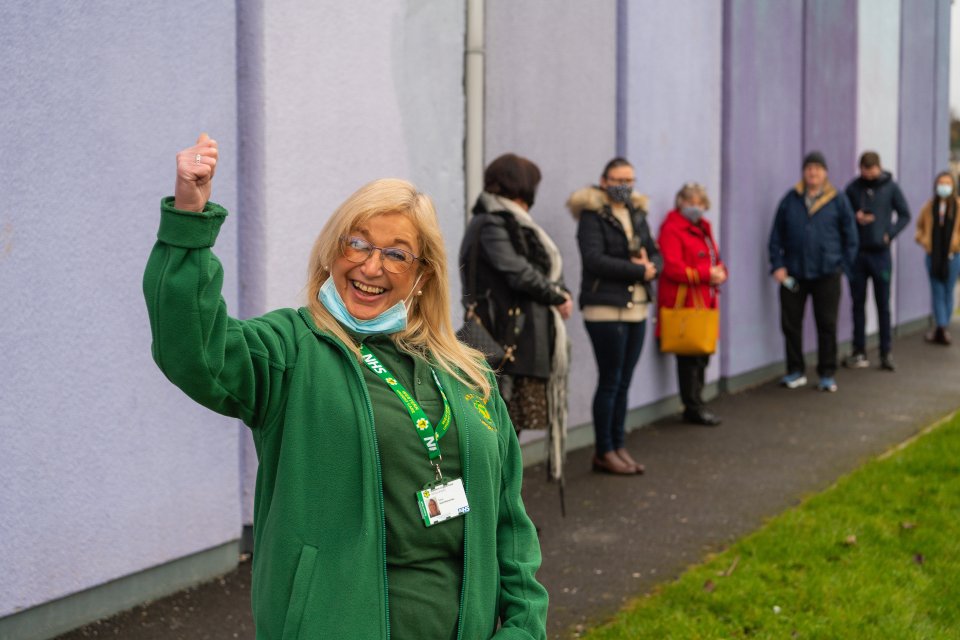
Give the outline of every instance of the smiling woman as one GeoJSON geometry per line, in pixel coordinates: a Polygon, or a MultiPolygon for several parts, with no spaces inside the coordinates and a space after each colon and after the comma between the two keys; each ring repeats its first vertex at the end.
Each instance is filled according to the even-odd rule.
{"type": "Polygon", "coordinates": [[[223,269],[211,249],[227,211],[208,200],[218,156],[217,143],[204,136],[179,154],[175,197],[162,201],[160,230],[144,276],[155,360],[170,380],[206,408],[242,419],[253,431],[259,462],[255,507],[252,600],[258,638],[490,638],[495,636],[545,638],[547,594],[534,575],[541,561],[537,536],[520,499],[522,464],[517,436],[481,354],[457,342],[450,319],[446,253],[432,201],[406,180],[378,180],[361,187],[335,211],[313,244],[308,271],[308,306],[299,310],[281,309],[247,321],[230,318],[220,291],[223,269]]]}
{"type": "Polygon", "coordinates": [[[401,313],[406,316],[404,304],[414,292],[415,287],[423,283],[424,277],[429,280],[429,267],[410,269],[420,259],[411,251],[417,251],[417,236],[415,227],[408,217],[398,213],[389,213],[372,218],[364,227],[352,231],[353,235],[339,238],[340,255],[331,264],[331,277],[336,291],[341,297],[349,314],[361,320],[371,320],[399,304],[401,313]],[[391,246],[379,248],[376,243],[391,246]]]}

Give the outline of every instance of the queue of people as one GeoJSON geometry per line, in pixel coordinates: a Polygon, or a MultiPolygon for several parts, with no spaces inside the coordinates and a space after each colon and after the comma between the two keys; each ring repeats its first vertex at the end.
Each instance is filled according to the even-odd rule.
{"type": "MultiPolygon", "coordinates": [[[[524,428],[545,428],[551,437],[551,472],[561,479],[570,363],[566,323],[572,315],[573,293],[564,282],[562,253],[531,212],[542,176],[536,163],[508,153],[490,163],[459,253],[465,315],[498,351],[494,362],[489,353],[463,343],[451,322],[447,256],[432,199],[405,180],[379,179],[360,188],[339,206],[317,236],[308,262],[307,305],[241,321],[229,315],[221,290],[224,270],[212,250],[228,212],[210,200],[220,148],[205,134],[178,155],[175,194],[162,200],[158,235],[143,280],[157,366],[191,398],[213,411],[240,419],[252,430],[259,460],[255,505],[252,605],[258,637],[445,638],[546,638],[547,592],[535,577],[541,561],[538,537],[520,496],[523,469],[518,434],[524,428]]],[[[592,407],[595,436],[594,471],[624,476],[642,475],[645,469],[624,446],[629,387],[653,317],[660,350],[674,355],[685,422],[709,427],[721,424],[703,403],[704,373],[717,341],[720,291],[729,276],[710,223],[708,193],[699,183],[682,184],[654,239],[648,222],[649,200],[635,191],[635,167],[619,156],[606,164],[596,185],[574,191],[567,204],[576,221],[582,269],[578,301],[599,371],[592,407]]],[[[881,317],[881,367],[893,371],[889,332],[890,244],[910,220],[905,200],[875,154],[863,154],[860,176],[841,193],[828,180],[826,158],[814,151],[804,158],[801,181],[782,198],[774,219],[768,246],[771,272],[778,284],[788,367],[781,384],[794,389],[807,383],[801,339],[805,299],[812,298],[817,327],[819,390],[836,392],[836,327],[842,272],[850,279],[854,300],[854,351],[846,361],[853,368],[865,367],[864,288],[873,280],[881,317]]],[[[953,177],[941,173],[918,217],[916,238],[925,250],[936,324],[926,339],[948,346],[953,287],[960,273],[960,200],[953,177]]]]}

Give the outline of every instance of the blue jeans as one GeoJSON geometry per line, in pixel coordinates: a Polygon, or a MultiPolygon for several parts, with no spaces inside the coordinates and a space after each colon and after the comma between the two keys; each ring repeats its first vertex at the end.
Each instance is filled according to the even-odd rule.
{"type": "Polygon", "coordinates": [[[880,350],[881,355],[889,354],[891,349],[891,325],[890,302],[892,264],[890,249],[884,249],[879,251],[861,251],[855,261],[850,280],[850,287],[853,305],[853,352],[858,353],[865,353],[866,341],[865,329],[866,315],[867,281],[872,279],[878,315],[880,350]]]}
{"type": "Polygon", "coordinates": [[[633,372],[641,353],[644,339],[646,322],[594,322],[586,321],[585,326],[592,343],[598,369],[598,383],[592,406],[596,452],[598,456],[624,446],[625,424],[627,409],[627,398],[633,372]]]}
{"type": "MultiPolygon", "coordinates": [[[[950,260],[948,268],[948,277],[946,281],[930,277],[933,313],[937,327],[946,328],[950,323],[953,311],[953,304],[954,298],[953,294],[954,286],[960,276],[960,254],[955,254],[950,260]]],[[[931,267],[931,257],[926,255],[926,266],[929,276],[931,267]]]]}

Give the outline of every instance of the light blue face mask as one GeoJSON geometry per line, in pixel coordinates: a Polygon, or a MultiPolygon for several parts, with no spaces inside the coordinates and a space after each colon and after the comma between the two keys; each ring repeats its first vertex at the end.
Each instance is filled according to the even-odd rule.
{"type": "Polygon", "coordinates": [[[943,184],[938,184],[936,187],[936,191],[937,195],[941,198],[947,198],[952,194],[953,190],[952,186],[943,184]]]}
{"type": "Polygon", "coordinates": [[[413,293],[422,276],[420,273],[407,297],[375,317],[367,320],[359,320],[350,314],[333,281],[333,277],[328,277],[319,290],[318,299],[337,321],[348,330],[354,333],[363,335],[388,334],[399,332],[406,328],[408,310],[405,303],[413,293]]]}

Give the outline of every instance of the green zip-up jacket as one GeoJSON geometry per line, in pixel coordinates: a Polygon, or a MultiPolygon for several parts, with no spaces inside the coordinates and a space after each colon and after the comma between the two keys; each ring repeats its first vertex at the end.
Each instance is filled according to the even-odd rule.
{"type": "MultiPolygon", "coordinates": [[[[209,202],[202,213],[179,211],[167,197],[162,201],[159,234],[146,268],[143,285],[152,331],[154,360],[168,378],[194,400],[216,412],[238,418],[251,428],[259,462],[255,492],[252,602],[258,640],[390,638],[381,468],[370,398],[358,360],[340,341],[316,328],[307,309],[280,309],[243,322],[229,316],[221,292],[224,270],[211,250],[227,211],[209,202]]],[[[463,478],[470,508],[464,523],[464,567],[460,601],[460,639],[544,639],[548,594],[535,578],[541,557],[535,529],[527,516],[520,495],[522,468],[520,448],[502,399],[495,393],[485,407],[470,389],[438,370],[458,427],[463,478]]]]}

